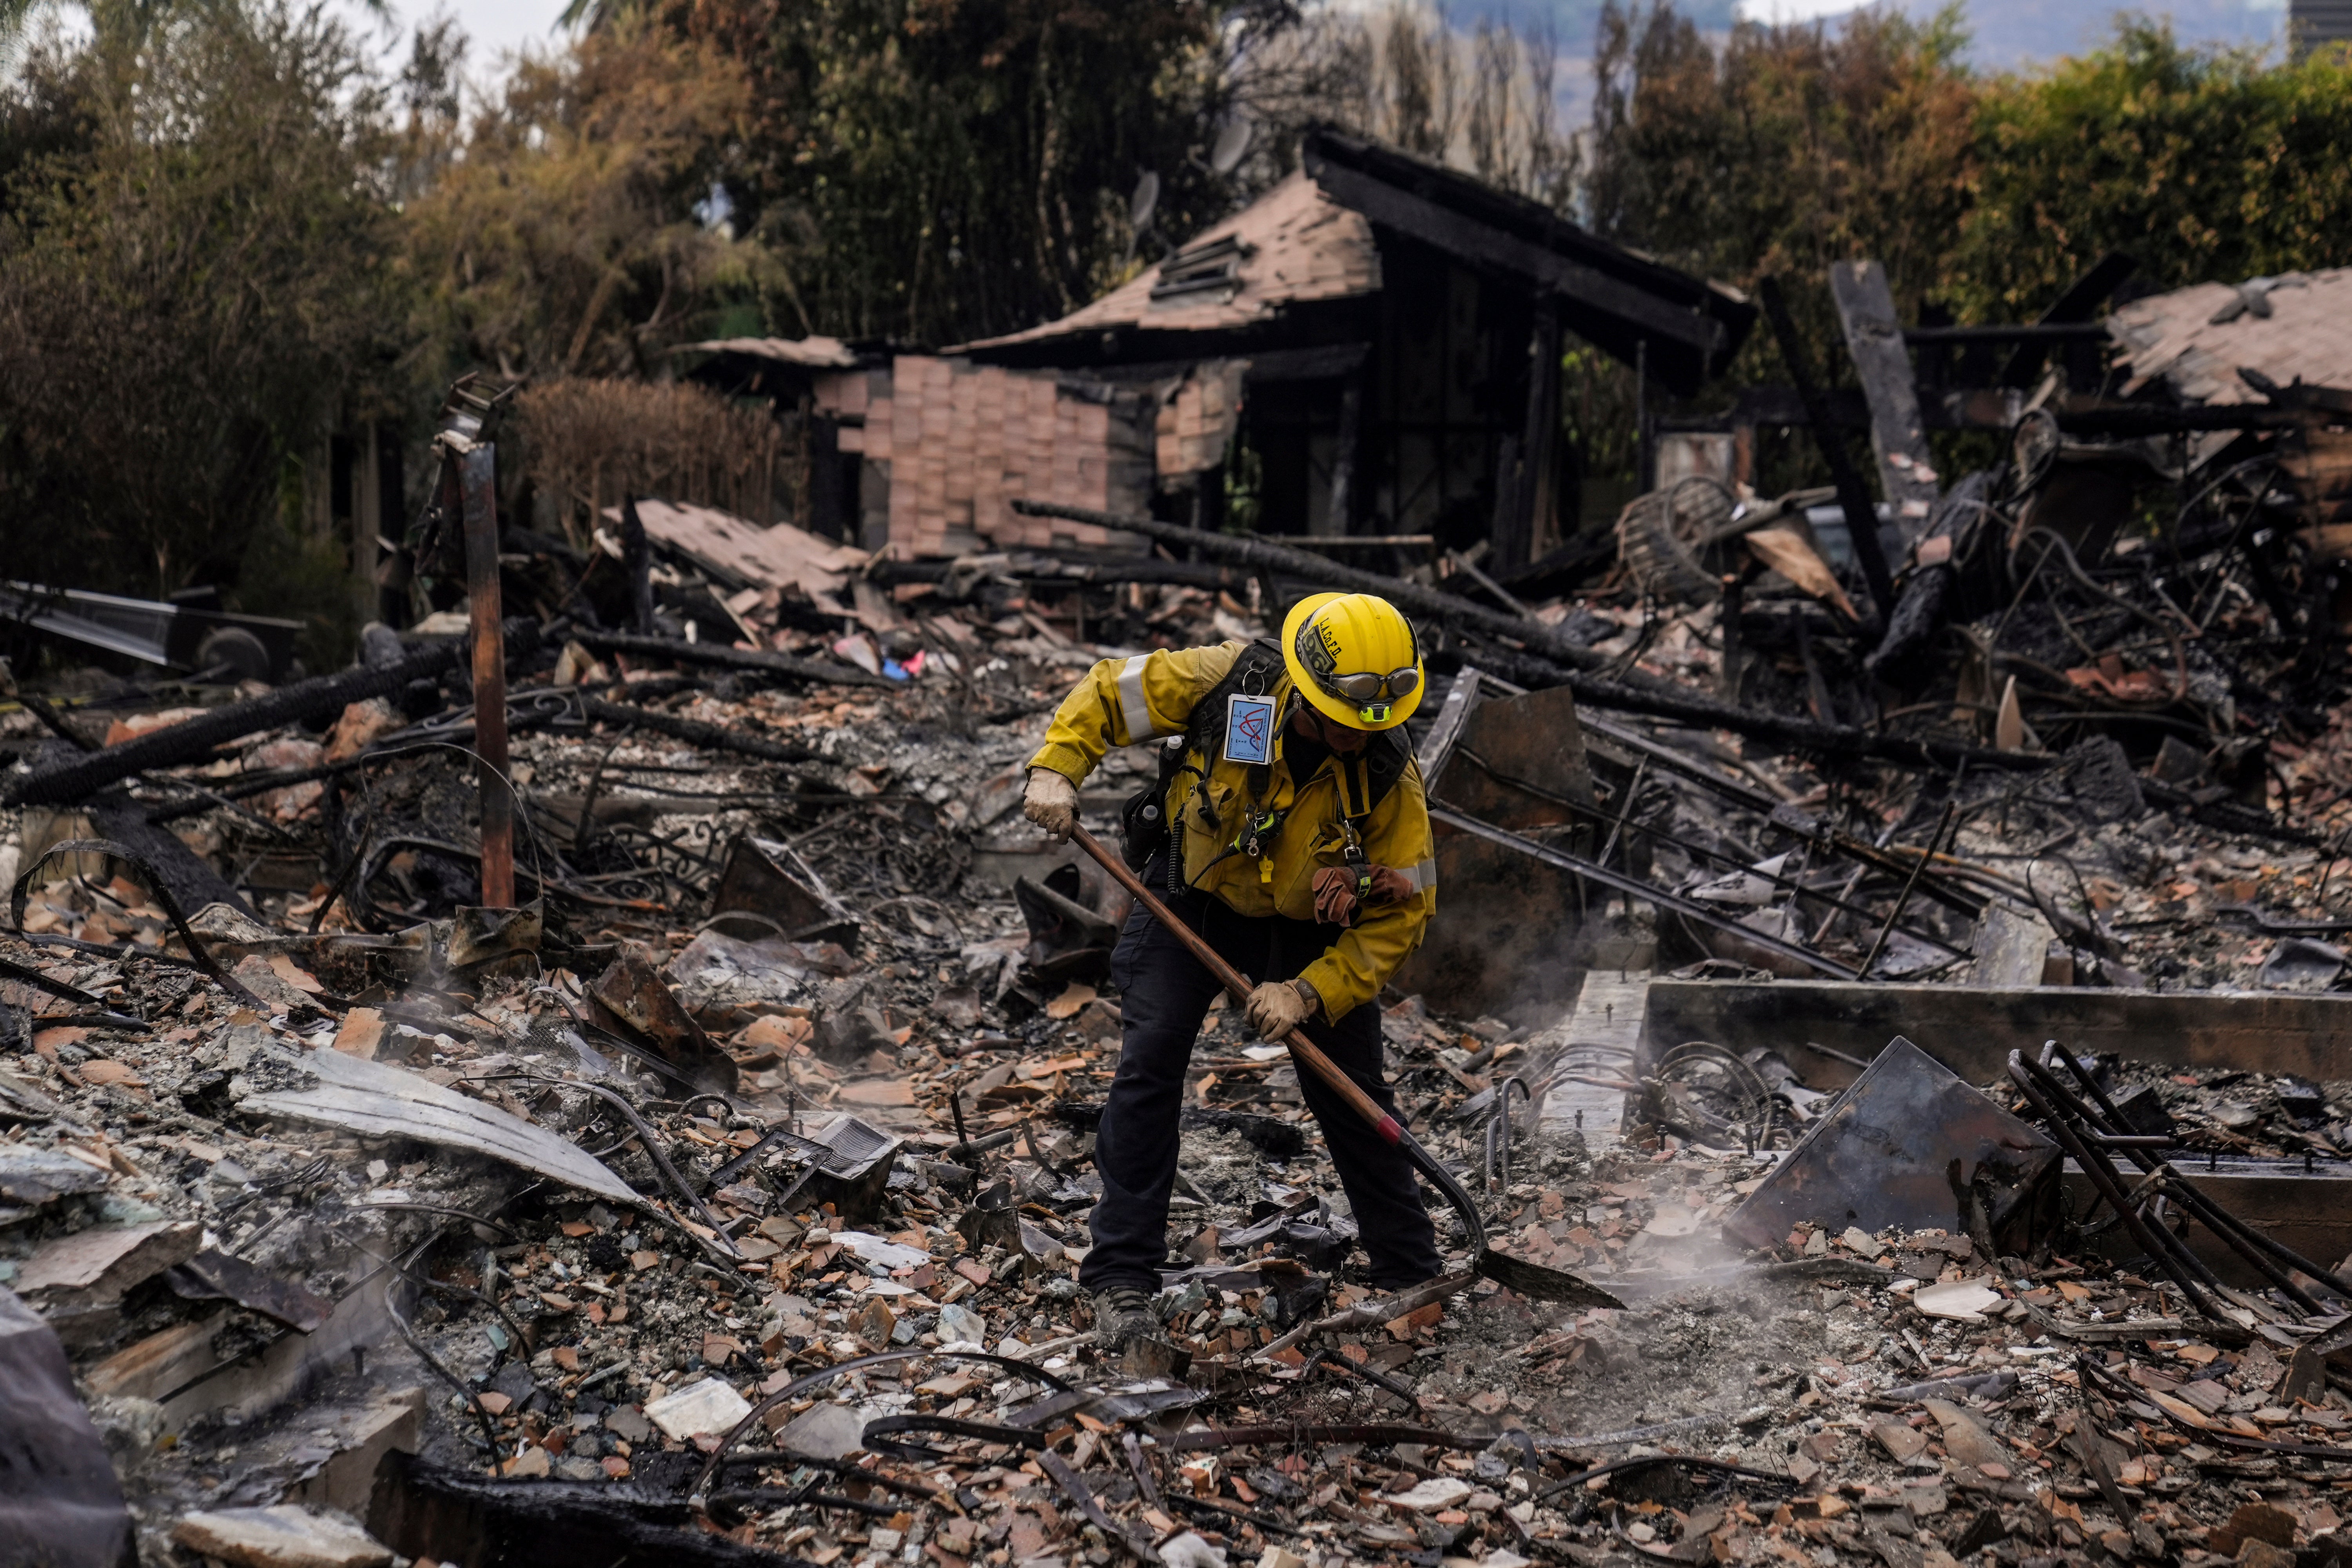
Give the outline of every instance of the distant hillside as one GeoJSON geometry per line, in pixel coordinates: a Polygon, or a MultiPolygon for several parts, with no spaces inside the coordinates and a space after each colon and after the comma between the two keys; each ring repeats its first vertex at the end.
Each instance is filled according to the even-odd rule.
{"type": "MultiPolygon", "coordinates": [[[[1458,26],[1468,28],[1483,16],[1507,19],[1522,28],[1549,24],[1564,56],[1586,57],[1591,50],[1603,0],[1458,0],[1442,6],[1446,16],[1458,26]]],[[[1675,5],[1676,12],[1707,28],[1728,28],[1738,13],[1738,0],[1687,0],[1675,5]]],[[[1379,9],[1380,0],[1344,0],[1349,4],[1367,9],[1379,9]]]]}
{"type": "MultiPolygon", "coordinates": [[[[2027,0],[1968,0],[1965,16],[1973,38],[1970,60],[1984,69],[2011,69],[2093,48],[2111,36],[2116,15],[2133,10],[2169,16],[2183,41],[2263,47],[2282,41],[2286,13],[2284,0],[2162,0],[2140,6],[2027,0]]],[[[1466,26],[1484,15],[1506,18],[1519,26],[1549,24],[1565,57],[1590,56],[1601,0],[1459,0],[1444,8],[1458,25],[1466,26]]],[[[1728,27],[1737,14],[1766,15],[1771,0],[1687,0],[1676,9],[1706,28],[1728,27]]],[[[1937,0],[1881,0],[1925,20],[1938,11],[1937,0]]],[[[1814,7],[1834,0],[1810,0],[1814,7]]]]}
{"type": "MultiPolygon", "coordinates": [[[[2247,0],[2166,0],[2138,7],[2103,4],[2050,4],[2048,0],[1969,0],[1965,15],[1973,37],[1969,58],[1979,67],[1994,69],[2015,68],[2093,48],[2113,37],[2116,16],[2135,11],[2170,18],[2177,37],[2188,43],[2265,47],[2283,41],[2286,14],[2284,5],[2249,4],[2247,0]]],[[[1938,9],[1932,0],[1899,0],[1902,10],[1925,19],[1938,9]]]]}

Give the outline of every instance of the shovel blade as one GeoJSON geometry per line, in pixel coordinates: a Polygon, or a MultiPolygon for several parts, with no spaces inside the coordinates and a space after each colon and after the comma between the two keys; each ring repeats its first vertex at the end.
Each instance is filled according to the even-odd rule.
{"type": "Polygon", "coordinates": [[[1626,1304],[1613,1295],[1570,1273],[1514,1258],[1483,1247],[1473,1263],[1475,1272],[1526,1298],[1563,1302],[1582,1307],[1599,1307],[1623,1310],[1626,1304]]]}

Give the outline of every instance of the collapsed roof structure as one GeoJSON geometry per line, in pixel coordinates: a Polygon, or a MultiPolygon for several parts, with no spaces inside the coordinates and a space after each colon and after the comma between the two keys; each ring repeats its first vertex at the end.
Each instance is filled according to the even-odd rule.
{"type": "Polygon", "coordinates": [[[1583,339],[1685,396],[1726,367],[1757,317],[1743,295],[1601,239],[1545,207],[1440,165],[1335,131],[1307,136],[1301,169],[1115,289],[1057,321],[930,354],[871,353],[856,369],[836,369],[841,344],[733,340],[692,345],[711,354],[696,373],[722,385],[804,395],[817,420],[814,528],[904,555],[952,554],[979,548],[1109,543],[1098,527],[1015,516],[1005,503],[1015,494],[1108,511],[1142,511],[1219,528],[1230,492],[1246,492],[1262,531],[1316,536],[1426,536],[1443,549],[1489,542],[1496,565],[1513,569],[1559,543],[1562,518],[1574,521],[1577,479],[1559,437],[1557,363],[1567,335],[1583,339]]]}

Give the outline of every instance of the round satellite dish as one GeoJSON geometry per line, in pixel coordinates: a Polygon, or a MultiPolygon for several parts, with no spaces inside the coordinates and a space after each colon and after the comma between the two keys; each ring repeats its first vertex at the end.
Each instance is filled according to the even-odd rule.
{"type": "Polygon", "coordinates": [[[1154,213],[1160,187],[1160,181],[1156,172],[1147,171],[1140,177],[1130,198],[1130,222],[1133,228],[1140,230],[1149,225],[1154,213]]]}
{"type": "Polygon", "coordinates": [[[1219,132],[1211,154],[1211,166],[1218,176],[1229,175],[1246,154],[1254,135],[1254,126],[1245,119],[1236,117],[1227,121],[1219,132]]]}

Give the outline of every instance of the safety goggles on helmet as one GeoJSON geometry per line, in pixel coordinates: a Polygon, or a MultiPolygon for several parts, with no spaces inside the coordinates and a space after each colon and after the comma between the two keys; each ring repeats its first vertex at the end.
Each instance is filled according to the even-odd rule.
{"type": "Polygon", "coordinates": [[[1417,667],[1408,666],[1383,675],[1370,672],[1346,674],[1309,671],[1314,680],[1327,694],[1353,707],[1360,722],[1368,726],[1386,725],[1391,716],[1392,703],[1402,702],[1417,689],[1422,676],[1417,667]]]}
{"type": "Polygon", "coordinates": [[[1418,668],[1409,666],[1388,673],[1314,674],[1318,684],[1330,695],[1360,707],[1375,703],[1378,700],[1401,700],[1417,689],[1421,677],[1418,668]]]}

